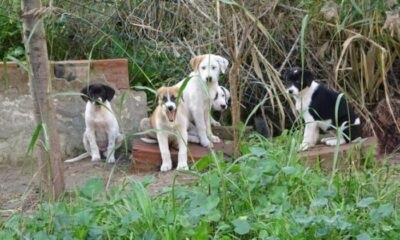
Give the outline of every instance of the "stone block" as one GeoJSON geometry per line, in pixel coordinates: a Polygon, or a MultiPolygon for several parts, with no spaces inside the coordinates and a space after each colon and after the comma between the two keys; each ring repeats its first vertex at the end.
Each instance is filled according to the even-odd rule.
{"type": "MultiPolygon", "coordinates": [[[[133,135],[138,129],[140,120],[147,116],[147,102],[145,92],[129,91],[128,63],[126,59],[110,59],[112,60],[76,61],[51,62],[52,90],[52,99],[55,107],[58,129],[60,136],[62,158],[66,159],[77,155],[83,152],[82,137],[85,128],[84,117],[85,103],[80,96],[74,95],[90,82],[106,83],[116,89],[116,95],[112,102],[112,107],[119,121],[121,131],[128,136],[133,135]]],[[[0,162],[17,163],[26,159],[26,152],[35,128],[35,124],[33,112],[33,101],[30,94],[28,77],[24,69],[15,63],[9,62],[5,64],[0,63],[0,123],[2,127],[0,131],[0,162]]]]}
{"type": "MultiPolygon", "coordinates": [[[[344,144],[339,147],[338,156],[336,165],[336,169],[343,170],[347,169],[353,165],[359,167],[366,155],[370,149],[374,150],[378,140],[374,137],[370,137],[365,139],[358,143],[352,143],[344,144]]],[[[335,151],[335,147],[324,145],[317,145],[309,150],[302,152],[298,153],[298,157],[304,161],[305,165],[310,166],[316,166],[324,170],[328,171],[332,171],[332,169],[335,151]]]]}

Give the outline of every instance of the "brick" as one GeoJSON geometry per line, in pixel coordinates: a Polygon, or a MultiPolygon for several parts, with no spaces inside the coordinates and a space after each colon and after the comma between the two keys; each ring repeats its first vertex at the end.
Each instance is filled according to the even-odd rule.
{"type": "Polygon", "coordinates": [[[65,79],[70,82],[75,80],[79,80],[84,82],[93,81],[99,81],[99,79],[104,79],[106,82],[114,84],[116,89],[129,89],[128,63],[127,59],[108,59],[104,60],[91,60],[93,61],[83,60],[61,61],[51,63],[52,75],[53,78],[60,78],[65,79]],[[89,73],[89,65],[90,67],[90,76],[89,73]]]}
{"type": "MultiPolygon", "coordinates": [[[[61,90],[78,91],[90,81],[108,83],[113,87],[120,90],[126,90],[130,89],[128,70],[128,59],[106,59],[104,60],[94,60],[90,61],[86,60],[80,60],[60,61],[50,62],[50,74],[52,81],[53,92],[58,92],[61,90]]],[[[24,94],[30,94],[29,83],[27,72],[15,62],[6,62],[6,64],[0,61],[0,93],[8,93],[21,95],[24,94]]]]}
{"type": "MultiPolygon", "coordinates": [[[[133,142],[132,160],[131,171],[133,173],[153,171],[159,171],[162,162],[160,153],[159,148],[157,143],[153,144],[146,143],[139,139],[135,139],[133,142]]],[[[192,164],[201,158],[210,154],[210,150],[197,144],[189,143],[188,148],[188,163],[192,164]]],[[[227,142],[214,144],[214,151],[223,151],[225,156],[232,156],[233,150],[233,144],[227,142]]],[[[171,153],[171,157],[173,162],[174,167],[176,167],[178,150],[174,149],[170,149],[171,153]]]]}
{"type": "MultiPolygon", "coordinates": [[[[338,158],[336,167],[340,170],[344,170],[348,168],[353,164],[357,167],[359,167],[363,159],[370,148],[377,144],[377,139],[374,137],[370,137],[365,139],[360,143],[352,143],[344,144],[339,147],[338,158]]],[[[298,153],[298,157],[304,161],[305,165],[310,166],[317,166],[324,170],[331,171],[333,164],[335,149],[335,147],[324,145],[317,145],[309,150],[302,152],[298,153]]]]}

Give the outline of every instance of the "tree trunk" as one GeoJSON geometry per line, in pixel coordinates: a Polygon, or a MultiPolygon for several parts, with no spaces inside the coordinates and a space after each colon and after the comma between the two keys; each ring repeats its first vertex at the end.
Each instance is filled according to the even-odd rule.
{"type": "Polygon", "coordinates": [[[239,157],[240,153],[240,132],[239,125],[241,120],[240,119],[240,102],[238,89],[239,89],[238,77],[239,73],[239,68],[242,62],[238,59],[234,59],[232,66],[229,72],[229,78],[231,97],[231,112],[233,129],[234,145],[234,156],[235,158],[239,157]]]}
{"type": "Polygon", "coordinates": [[[52,103],[49,99],[51,91],[51,86],[49,65],[44,27],[41,17],[45,10],[42,5],[40,0],[22,0],[23,33],[25,48],[28,55],[28,66],[30,66],[29,76],[31,92],[34,102],[34,113],[37,126],[43,126],[40,136],[40,143],[38,149],[38,155],[39,169],[41,173],[41,186],[44,186],[50,200],[57,198],[64,192],[65,187],[63,169],[60,152],[60,145],[52,103]]]}

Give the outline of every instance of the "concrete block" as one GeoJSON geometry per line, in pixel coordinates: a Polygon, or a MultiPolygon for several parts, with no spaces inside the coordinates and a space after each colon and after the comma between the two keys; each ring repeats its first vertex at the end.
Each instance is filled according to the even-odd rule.
{"type": "MultiPolygon", "coordinates": [[[[138,129],[141,118],[147,117],[147,102],[145,92],[129,91],[128,63],[126,59],[109,59],[111,60],[74,61],[51,62],[52,90],[52,99],[55,106],[58,130],[60,135],[62,159],[66,159],[77,155],[83,152],[82,137],[85,128],[84,117],[85,102],[78,96],[74,96],[69,93],[78,93],[86,84],[94,82],[105,83],[116,89],[116,95],[112,102],[112,107],[119,121],[121,130],[125,135],[133,135],[138,129]]],[[[35,128],[35,124],[33,112],[33,101],[30,94],[28,77],[24,69],[15,63],[9,62],[5,64],[0,63],[0,124],[4,127],[0,131],[0,162],[17,163],[26,159],[26,152],[35,128]]]]}

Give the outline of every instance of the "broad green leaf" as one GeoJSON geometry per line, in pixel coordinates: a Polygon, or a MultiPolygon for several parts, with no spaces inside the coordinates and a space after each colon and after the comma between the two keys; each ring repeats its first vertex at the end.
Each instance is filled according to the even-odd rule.
{"type": "Polygon", "coordinates": [[[366,197],[368,198],[364,198],[357,203],[357,207],[362,208],[364,208],[368,206],[374,202],[375,202],[375,199],[372,197],[366,197]]]}
{"type": "Polygon", "coordinates": [[[93,178],[86,181],[85,185],[80,191],[83,195],[90,198],[94,198],[95,196],[100,194],[104,192],[104,184],[102,179],[98,178],[93,178]]]}
{"type": "Polygon", "coordinates": [[[316,198],[314,199],[313,199],[311,203],[311,207],[323,207],[327,205],[328,203],[328,199],[326,198],[316,198]]]}
{"type": "Polygon", "coordinates": [[[234,226],[235,227],[234,230],[237,234],[242,235],[249,233],[250,229],[250,226],[247,220],[242,218],[239,218],[233,221],[232,222],[232,223],[234,226]]]}
{"type": "Polygon", "coordinates": [[[370,240],[370,237],[368,233],[364,232],[365,233],[362,233],[357,236],[357,240],[370,240]]]}

